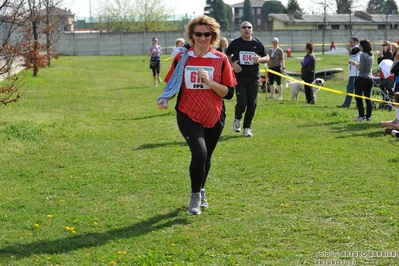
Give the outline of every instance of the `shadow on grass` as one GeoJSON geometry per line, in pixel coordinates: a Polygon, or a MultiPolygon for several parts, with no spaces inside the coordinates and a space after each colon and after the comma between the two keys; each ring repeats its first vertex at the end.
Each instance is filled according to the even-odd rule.
{"type": "MultiPolygon", "coordinates": [[[[136,148],[132,149],[134,150],[138,150],[153,149],[168,146],[187,146],[187,143],[184,141],[180,141],[182,142],[174,142],[156,143],[146,143],[141,145],[136,148]]],[[[221,136],[219,140],[220,141],[227,141],[230,139],[242,138],[244,136],[240,135],[234,136],[230,136],[226,135],[228,136],[221,136]]]]}
{"type": "Polygon", "coordinates": [[[44,240],[26,244],[16,244],[0,249],[0,257],[12,257],[17,258],[29,257],[33,254],[53,254],[68,253],[75,250],[92,247],[106,245],[109,241],[124,238],[132,238],[147,234],[154,231],[180,224],[183,225],[188,223],[187,219],[177,216],[181,210],[177,209],[169,213],[155,216],[149,219],[124,228],[112,230],[104,233],[91,233],[84,235],[73,236],[51,240],[44,240]]]}
{"type": "Polygon", "coordinates": [[[379,125],[377,126],[374,124],[367,122],[359,123],[361,122],[346,123],[348,122],[325,122],[327,123],[307,124],[297,126],[299,127],[311,127],[326,126],[330,126],[332,131],[336,133],[348,132],[352,132],[349,136],[347,135],[339,137],[340,138],[356,137],[359,136],[374,138],[375,137],[380,137],[385,134],[384,133],[384,128],[379,125]],[[369,132],[365,133],[364,131],[369,129],[375,129],[376,131],[369,132]]]}
{"type": "Polygon", "coordinates": [[[137,85],[135,86],[122,87],[120,88],[112,89],[113,91],[124,90],[128,90],[143,89],[148,87],[150,86],[137,85]]]}
{"type": "Polygon", "coordinates": [[[180,141],[182,142],[174,142],[156,143],[149,143],[143,144],[137,147],[132,150],[140,150],[151,149],[163,147],[168,146],[187,146],[186,142],[184,141],[180,141]]]}
{"type": "Polygon", "coordinates": [[[125,118],[116,118],[111,120],[116,121],[128,121],[133,120],[131,121],[144,120],[159,117],[163,117],[170,116],[176,114],[173,112],[167,112],[169,113],[164,113],[155,115],[139,117],[125,118]]]}

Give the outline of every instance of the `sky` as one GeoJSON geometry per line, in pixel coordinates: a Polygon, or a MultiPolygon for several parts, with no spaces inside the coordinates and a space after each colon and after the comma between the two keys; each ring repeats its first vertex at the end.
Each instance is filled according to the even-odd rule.
{"type": "MultiPolygon", "coordinates": [[[[170,6],[175,10],[174,14],[179,15],[189,14],[188,16],[203,14],[203,10],[206,4],[206,0],[160,0],[170,6]]],[[[79,17],[89,17],[91,12],[92,16],[96,16],[96,11],[98,8],[98,4],[100,0],[64,0],[65,8],[69,9],[79,17]]],[[[321,8],[315,9],[313,7],[318,5],[314,3],[316,3],[325,0],[297,0],[300,6],[306,13],[310,13],[314,12],[319,13],[323,12],[321,8]]],[[[234,4],[239,3],[245,0],[223,0],[227,4],[234,4]]],[[[280,0],[285,5],[287,4],[288,0],[280,0]]],[[[335,0],[327,0],[328,3],[330,1],[335,4],[335,0]]],[[[327,11],[327,12],[332,14],[333,10],[327,11]]],[[[365,3],[369,1],[366,0],[365,3]]]]}

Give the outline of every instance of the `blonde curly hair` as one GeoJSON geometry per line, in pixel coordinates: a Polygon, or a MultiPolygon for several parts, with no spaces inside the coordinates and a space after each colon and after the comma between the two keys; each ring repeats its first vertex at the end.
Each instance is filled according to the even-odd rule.
{"type": "Polygon", "coordinates": [[[186,36],[190,43],[195,45],[193,35],[195,31],[195,27],[198,25],[205,25],[212,34],[212,38],[210,44],[211,45],[215,45],[218,43],[220,36],[220,26],[218,22],[213,18],[205,15],[201,15],[196,18],[192,19],[186,27],[186,36]]]}

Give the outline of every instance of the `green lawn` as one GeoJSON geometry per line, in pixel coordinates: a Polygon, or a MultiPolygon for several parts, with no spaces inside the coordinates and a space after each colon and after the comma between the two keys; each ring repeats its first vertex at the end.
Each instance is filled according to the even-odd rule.
{"type": "MultiPolygon", "coordinates": [[[[353,102],[351,109],[340,109],[335,106],[343,102],[344,95],[322,90],[318,92],[316,106],[307,105],[303,93],[299,97],[299,102],[292,102],[288,88],[284,90],[284,101],[266,101],[263,93],[259,94],[258,106],[252,127],[254,138],[245,138],[232,130],[235,100],[226,101],[227,123],[213,158],[207,189],[210,207],[194,218],[186,213],[190,192],[188,169],[190,153],[176,125],[174,108],[175,100],[170,101],[171,109],[158,110],[156,100],[163,87],[154,88],[148,60],[146,56],[62,57],[52,62],[52,67],[40,70],[38,78],[31,77],[31,72],[21,72],[24,93],[19,103],[0,108],[0,265],[283,265],[316,265],[342,259],[360,265],[399,265],[399,259],[391,256],[377,257],[365,252],[398,251],[399,236],[398,183],[398,140],[384,134],[380,121],[394,118],[394,112],[375,109],[370,123],[352,122],[358,113],[353,102]]],[[[321,55],[316,69],[341,67],[346,71],[327,81],[325,87],[345,92],[347,80],[347,55],[321,55]]],[[[298,70],[300,60],[287,57],[287,70],[298,70]]],[[[166,74],[172,61],[164,61],[162,67],[162,77],[166,74]]]]}

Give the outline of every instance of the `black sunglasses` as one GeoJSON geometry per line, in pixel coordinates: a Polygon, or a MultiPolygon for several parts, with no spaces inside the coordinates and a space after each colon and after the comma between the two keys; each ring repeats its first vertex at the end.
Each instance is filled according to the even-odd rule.
{"type": "Polygon", "coordinates": [[[205,33],[199,32],[194,32],[194,35],[198,37],[202,37],[203,36],[205,37],[209,37],[213,34],[210,32],[203,32],[205,33]]]}
{"type": "Polygon", "coordinates": [[[251,26],[242,26],[241,29],[251,29],[253,27],[251,26]]]}

